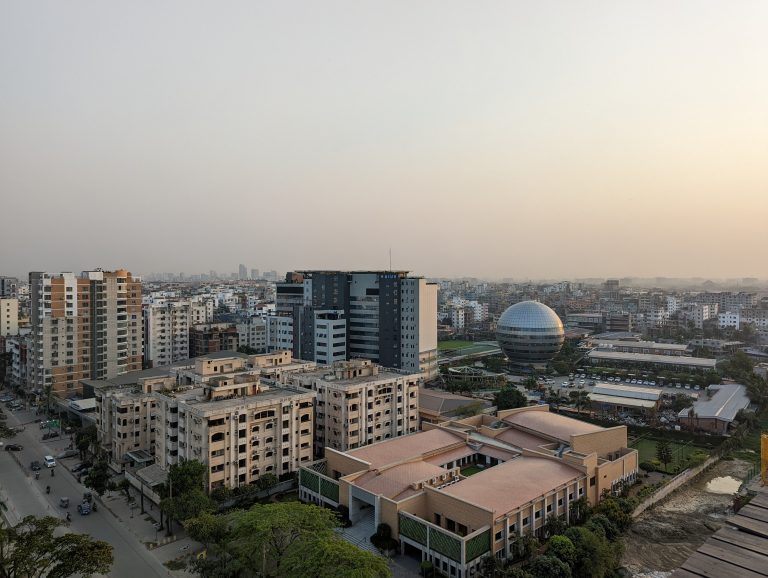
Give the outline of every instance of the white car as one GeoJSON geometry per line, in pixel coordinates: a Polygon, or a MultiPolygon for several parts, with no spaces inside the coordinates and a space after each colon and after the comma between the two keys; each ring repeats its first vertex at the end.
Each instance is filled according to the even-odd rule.
{"type": "Polygon", "coordinates": [[[56,462],[54,457],[49,455],[45,456],[44,457],[44,463],[47,468],[51,468],[56,466],[56,462]]]}

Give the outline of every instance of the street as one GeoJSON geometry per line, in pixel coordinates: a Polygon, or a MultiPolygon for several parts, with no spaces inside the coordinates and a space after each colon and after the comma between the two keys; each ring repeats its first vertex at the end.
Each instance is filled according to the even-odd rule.
{"type": "Polygon", "coordinates": [[[120,578],[133,578],[137,576],[144,578],[170,576],[169,572],[137,538],[104,507],[86,516],[80,516],[76,510],[86,489],[61,464],[55,467],[55,477],[51,476],[50,470],[43,466],[37,481],[29,470],[30,461],[36,460],[42,463],[44,455],[56,455],[70,443],[67,435],[60,440],[41,441],[43,431],[39,429],[34,411],[12,412],[5,410],[10,427],[25,423],[26,429],[14,437],[12,442],[21,444],[24,450],[20,452],[0,451],[0,486],[3,492],[1,497],[8,500],[9,517],[14,521],[28,515],[42,516],[49,515],[64,519],[67,511],[59,506],[59,497],[70,497],[71,529],[76,532],[85,533],[111,544],[114,549],[114,563],[108,576],[120,578]],[[51,486],[50,494],[46,495],[46,486],[51,486]],[[17,457],[23,468],[14,460],[12,454],[17,457]]]}

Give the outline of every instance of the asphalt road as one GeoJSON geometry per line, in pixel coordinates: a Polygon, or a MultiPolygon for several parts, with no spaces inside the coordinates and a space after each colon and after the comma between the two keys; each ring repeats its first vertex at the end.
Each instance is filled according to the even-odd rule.
{"type": "MultiPolygon", "coordinates": [[[[77,512],[77,506],[86,490],[61,464],[55,468],[55,476],[51,478],[50,471],[43,467],[39,480],[27,475],[30,462],[36,460],[42,463],[43,455],[56,455],[67,442],[56,443],[54,448],[43,444],[41,440],[42,433],[37,423],[27,423],[25,431],[16,435],[9,443],[19,443],[24,447],[23,451],[15,453],[22,465],[23,470],[7,451],[0,451],[0,481],[14,512],[20,516],[31,515],[41,516],[46,515],[65,517],[66,511],[58,505],[60,496],[70,497],[71,529],[76,532],[89,534],[93,537],[110,543],[114,549],[114,564],[108,576],[118,578],[143,578],[168,577],[168,571],[145,547],[141,542],[110,513],[104,507],[87,516],[80,516],[77,512]],[[44,491],[49,484],[51,488],[50,496],[44,491]]],[[[34,412],[27,411],[12,413],[5,408],[9,426],[35,421],[34,412]]]]}

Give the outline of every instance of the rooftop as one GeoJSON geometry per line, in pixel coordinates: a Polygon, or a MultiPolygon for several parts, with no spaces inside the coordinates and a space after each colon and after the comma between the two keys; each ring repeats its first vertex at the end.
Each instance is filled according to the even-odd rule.
{"type": "Polygon", "coordinates": [[[412,484],[447,475],[448,471],[437,465],[421,461],[417,461],[398,465],[381,471],[377,470],[371,470],[358,477],[355,481],[355,485],[364,489],[376,495],[383,495],[391,499],[399,500],[407,496],[412,484]]]}
{"type": "Polygon", "coordinates": [[[437,428],[404,436],[371,445],[351,450],[346,453],[354,458],[370,463],[371,468],[380,468],[386,465],[422,456],[428,453],[436,451],[459,442],[465,442],[466,436],[441,429],[437,428]]]}
{"type": "Polygon", "coordinates": [[[730,422],[734,420],[739,410],[745,409],[751,404],[747,394],[746,387],[740,384],[720,384],[718,385],[710,385],[694,404],[693,408],[686,408],[680,411],[679,417],[688,417],[689,411],[693,409],[699,418],[714,418],[730,422]],[[708,398],[707,393],[713,393],[712,397],[708,398]]]}
{"type": "Polygon", "coordinates": [[[544,458],[521,456],[478,473],[459,482],[441,489],[442,492],[491,511],[497,516],[516,509],[541,495],[544,488],[552,489],[584,476],[581,472],[560,462],[544,458]]]}
{"type": "Polygon", "coordinates": [[[689,348],[687,344],[666,343],[662,343],[650,341],[620,340],[622,339],[598,339],[594,341],[598,347],[605,347],[609,348],[614,347],[624,347],[641,348],[665,350],[676,351],[685,351],[689,348]]]}
{"type": "Polygon", "coordinates": [[[612,351],[592,350],[586,355],[591,359],[596,359],[612,361],[623,361],[645,363],[653,363],[670,365],[695,367],[711,369],[715,369],[716,365],[716,359],[679,356],[660,355],[629,352],[618,352],[612,351]]]}
{"type": "Polygon", "coordinates": [[[503,421],[512,425],[562,441],[569,442],[572,435],[577,435],[604,431],[602,427],[554,413],[538,410],[540,411],[523,411],[506,416],[503,421]]]}
{"type": "Polygon", "coordinates": [[[448,414],[454,412],[460,408],[476,404],[481,404],[486,408],[492,405],[489,401],[459,395],[441,391],[433,390],[419,387],[419,409],[441,415],[448,414]]]}
{"type": "Polygon", "coordinates": [[[592,389],[592,394],[597,394],[605,396],[612,396],[624,398],[631,398],[645,400],[656,401],[660,399],[661,395],[661,391],[656,389],[640,387],[618,385],[606,383],[600,383],[592,389]]]}

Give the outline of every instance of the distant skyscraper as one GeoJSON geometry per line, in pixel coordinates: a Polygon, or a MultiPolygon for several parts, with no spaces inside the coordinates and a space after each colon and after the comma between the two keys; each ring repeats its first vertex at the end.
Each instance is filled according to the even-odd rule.
{"type": "Polygon", "coordinates": [[[29,273],[32,329],[29,360],[30,386],[43,394],[49,385],[54,395],[65,398],[78,392],[78,382],[82,379],[102,379],[109,378],[142,368],[142,342],[141,281],[123,269],[112,272],[98,270],[83,272],[79,277],[70,272],[57,275],[41,272],[29,273]]]}
{"type": "Polygon", "coordinates": [[[239,279],[242,280],[246,280],[248,277],[248,270],[246,266],[247,265],[241,264],[239,266],[239,279]]]}
{"type": "Polygon", "coordinates": [[[254,280],[255,280],[259,279],[260,275],[259,274],[259,269],[256,269],[252,268],[251,271],[251,279],[254,280]]]}
{"type": "Polygon", "coordinates": [[[295,357],[327,364],[346,358],[365,358],[387,367],[423,373],[428,379],[437,375],[437,285],[428,283],[423,278],[408,277],[407,272],[381,271],[362,272],[308,271],[287,274],[285,283],[276,284],[276,309],[278,315],[291,316],[293,320],[293,353],[295,357]]]}

